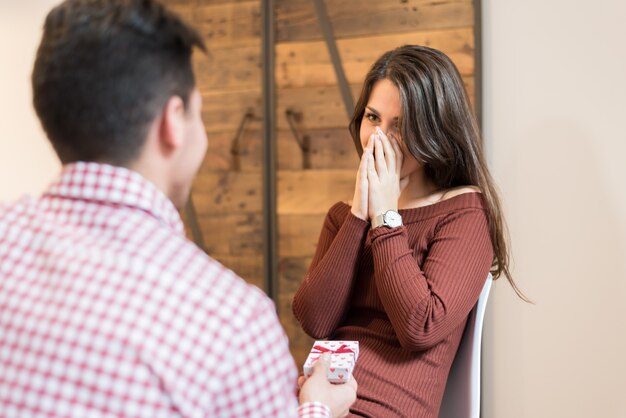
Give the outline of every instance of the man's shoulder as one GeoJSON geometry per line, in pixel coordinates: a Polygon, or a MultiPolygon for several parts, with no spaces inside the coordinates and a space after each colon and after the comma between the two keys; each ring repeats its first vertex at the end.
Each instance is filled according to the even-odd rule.
{"type": "Polygon", "coordinates": [[[257,287],[248,283],[235,272],[214,258],[207,254],[194,243],[185,238],[181,238],[182,250],[180,256],[181,262],[186,259],[183,269],[178,269],[178,273],[174,279],[193,292],[201,293],[204,300],[204,305],[210,309],[220,310],[220,306],[229,305],[233,301],[239,304],[241,309],[267,304],[270,301],[264,292],[257,287]]]}
{"type": "MultiPolygon", "coordinates": [[[[10,227],[16,228],[27,224],[32,217],[36,216],[37,204],[38,200],[30,196],[26,195],[17,200],[12,202],[0,201],[0,230],[6,229],[10,227]]],[[[0,234],[0,239],[4,235],[0,234]]]]}

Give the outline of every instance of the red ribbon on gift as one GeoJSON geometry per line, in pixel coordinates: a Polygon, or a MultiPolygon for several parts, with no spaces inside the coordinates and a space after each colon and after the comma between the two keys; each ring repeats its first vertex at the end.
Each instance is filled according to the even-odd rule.
{"type": "Polygon", "coordinates": [[[318,346],[313,346],[313,349],[315,349],[321,352],[330,352],[331,354],[335,354],[350,353],[354,354],[354,351],[351,349],[345,344],[343,344],[336,350],[332,350],[326,347],[321,346],[317,345],[318,346]]]}

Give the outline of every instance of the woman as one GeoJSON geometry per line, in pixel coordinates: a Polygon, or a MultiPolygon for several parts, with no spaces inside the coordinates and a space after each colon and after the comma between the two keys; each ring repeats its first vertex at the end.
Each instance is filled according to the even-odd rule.
{"type": "Polygon", "coordinates": [[[359,340],[361,349],[354,374],[359,383],[358,398],[351,411],[352,416],[383,417],[437,417],[448,373],[460,341],[469,312],[475,304],[489,272],[496,278],[504,274],[521,297],[509,273],[509,257],[502,214],[495,189],[482,155],[479,135],[459,73],[447,56],[434,49],[418,46],[404,46],[383,54],[368,73],[350,125],[350,131],[362,155],[352,204],[337,203],[328,212],[311,266],[293,301],[294,314],[308,334],[316,339],[359,340]]]}

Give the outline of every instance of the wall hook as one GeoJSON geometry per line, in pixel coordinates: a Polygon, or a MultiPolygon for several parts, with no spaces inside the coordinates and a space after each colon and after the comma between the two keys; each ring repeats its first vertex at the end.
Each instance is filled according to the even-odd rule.
{"type": "Polygon", "coordinates": [[[239,125],[236,136],[233,141],[230,152],[232,156],[232,171],[240,171],[241,167],[240,157],[241,151],[241,139],[245,131],[245,129],[249,121],[254,118],[254,114],[252,110],[248,109],[243,116],[239,125]]]}
{"type": "Polygon", "coordinates": [[[303,161],[303,166],[302,168],[306,170],[311,168],[310,153],[310,135],[302,135],[298,130],[296,126],[296,121],[301,120],[302,116],[301,113],[296,112],[291,109],[286,109],[285,114],[290,128],[294,138],[300,149],[302,153],[303,161]]]}

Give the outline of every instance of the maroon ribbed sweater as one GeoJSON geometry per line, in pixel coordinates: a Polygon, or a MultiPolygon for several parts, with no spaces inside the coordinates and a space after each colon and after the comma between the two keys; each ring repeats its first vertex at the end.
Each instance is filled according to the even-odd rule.
{"type": "Polygon", "coordinates": [[[358,399],[351,409],[352,415],[378,418],[393,417],[437,417],[448,373],[460,341],[468,314],[476,302],[487,277],[493,258],[493,253],[483,199],[481,193],[465,193],[431,205],[418,208],[400,210],[405,226],[393,229],[383,227],[370,230],[370,224],[352,215],[347,204],[338,202],[328,212],[311,266],[293,301],[293,311],[306,333],[316,339],[355,340],[360,341],[360,353],[354,372],[358,385],[358,399]]]}

